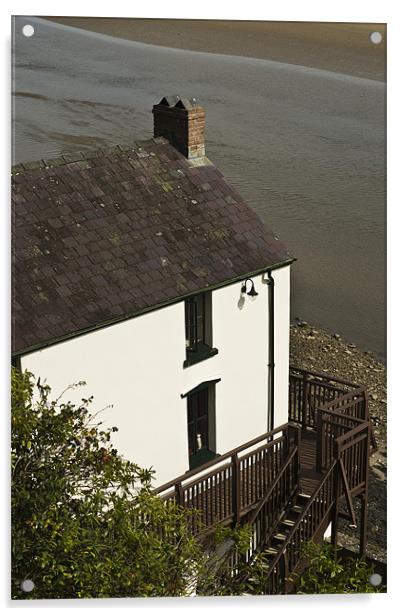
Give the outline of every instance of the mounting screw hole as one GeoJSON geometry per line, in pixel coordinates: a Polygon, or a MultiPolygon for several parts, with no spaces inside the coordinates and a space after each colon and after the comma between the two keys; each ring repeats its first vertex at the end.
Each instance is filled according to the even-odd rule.
{"type": "Polygon", "coordinates": [[[29,579],[28,579],[21,581],[21,589],[25,592],[31,592],[34,588],[35,586],[33,581],[29,579]]]}
{"type": "Polygon", "coordinates": [[[369,581],[372,586],[378,586],[381,584],[382,580],[382,578],[380,574],[375,573],[371,575],[370,574],[369,581]]]}
{"type": "Polygon", "coordinates": [[[371,33],[369,38],[370,38],[371,43],[376,44],[376,45],[381,43],[383,39],[383,37],[381,33],[376,31],[371,33]]]}
{"type": "Polygon", "coordinates": [[[35,31],[33,26],[29,24],[27,24],[23,26],[22,31],[23,35],[27,37],[31,37],[33,36],[35,31]]]}

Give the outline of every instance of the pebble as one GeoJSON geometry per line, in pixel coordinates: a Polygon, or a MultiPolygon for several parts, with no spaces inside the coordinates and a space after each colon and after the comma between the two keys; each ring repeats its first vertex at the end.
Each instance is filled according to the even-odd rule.
{"type": "Polygon", "coordinates": [[[334,332],[333,336],[336,340],[340,340],[341,338],[341,336],[339,334],[335,333],[334,332]]]}

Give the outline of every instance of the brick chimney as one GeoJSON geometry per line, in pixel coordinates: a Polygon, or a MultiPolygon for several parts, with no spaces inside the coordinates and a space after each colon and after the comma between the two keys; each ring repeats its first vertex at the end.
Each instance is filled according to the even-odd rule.
{"type": "Polygon", "coordinates": [[[205,156],[205,143],[204,139],[205,119],[205,112],[204,108],[200,106],[195,98],[190,99],[177,96],[169,96],[163,98],[159,104],[153,106],[154,126],[154,137],[165,137],[175,148],[189,159],[197,159],[205,156]]]}

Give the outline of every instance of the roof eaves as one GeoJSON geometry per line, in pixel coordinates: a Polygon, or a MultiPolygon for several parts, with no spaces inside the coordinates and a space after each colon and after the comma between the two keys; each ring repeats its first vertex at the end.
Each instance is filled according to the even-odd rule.
{"type": "Polygon", "coordinates": [[[244,273],[238,276],[197,290],[147,307],[97,324],[89,327],[78,330],[56,338],[46,340],[12,353],[12,359],[14,359],[65,341],[114,325],[127,320],[179,302],[184,300],[188,297],[197,295],[204,292],[211,291],[236,283],[248,278],[292,264],[297,258],[291,257],[277,263],[269,265],[250,272],[244,273]]]}

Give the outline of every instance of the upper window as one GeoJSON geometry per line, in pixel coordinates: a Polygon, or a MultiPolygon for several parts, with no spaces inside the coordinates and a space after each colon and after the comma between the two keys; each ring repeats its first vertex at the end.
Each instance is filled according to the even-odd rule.
{"type": "Polygon", "coordinates": [[[184,363],[184,367],[188,366],[203,360],[218,353],[217,349],[212,348],[212,301],[210,292],[205,292],[186,299],[185,302],[185,328],[186,350],[186,359],[184,363]]]}

